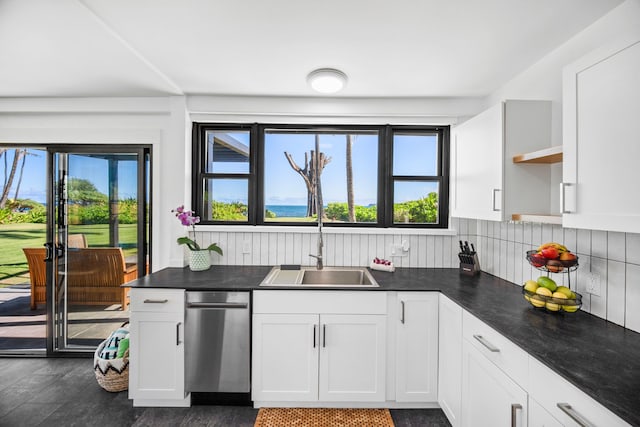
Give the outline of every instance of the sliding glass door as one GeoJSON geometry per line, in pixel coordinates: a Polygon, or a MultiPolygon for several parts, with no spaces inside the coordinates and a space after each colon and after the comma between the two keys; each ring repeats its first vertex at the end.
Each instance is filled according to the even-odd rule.
{"type": "Polygon", "coordinates": [[[46,257],[48,283],[47,292],[49,327],[48,353],[71,351],[92,351],[112,331],[128,320],[128,292],[121,285],[148,272],[149,258],[148,186],[150,162],[149,148],[143,147],[121,146],[49,146],[50,179],[48,193],[48,223],[46,257]]]}

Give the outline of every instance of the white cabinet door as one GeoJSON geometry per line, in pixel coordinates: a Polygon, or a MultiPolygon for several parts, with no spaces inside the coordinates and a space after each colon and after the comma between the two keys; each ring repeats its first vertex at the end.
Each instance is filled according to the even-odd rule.
{"type": "Polygon", "coordinates": [[[548,148],[551,144],[551,105],[550,101],[507,100],[483,112],[454,128],[452,132],[451,168],[452,196],[451,204],[452,216],[498,221],[511,219],[513,214],[551,214],[551,170],[548,165],[526,165],[513,163],[513,156],[548,148]]]}
{"type": "Polygon", "coordinates": [[[529,427],[565,427],[562,423],[555,418],[547,411],[536,401],[529,396],[529,404],[528,408],[529,412],[529,427]]]}
{"type": "Polygon", "coordinates": [[[184,353],[184,290],[136,289],[130,290],[131,299],[130,332],[129,398],[134,400],[134,406],[189,406],[190,400],[185,394],[184,353]]]}
{"type": "Polygon", "coordinates": [[[458,126],[454,127],[451,154],[452,190],[451,215],[455,217],[473,218],[498,221],[502,219],[502,175],[503,153],[503,121],[504,109],[501,103],[458,126]]]}
{"type": "Polygon", "coordinates": [[[396,347],[396,402],[436,402],[438,394],[438,293],[410,292],[404,292],[397,295],[397,308],[399,315],[395,321],[397,338],[396,347]]]}
{"type": "Polygon", "coordinates": [[[535,358],[530,355],[529,359],[530,369],[529,394],[550,414],[564,426],[572,426],[589,425],[613,427],[630,425],[624,421],[556,373],[535,358]]]}
{"type": "Polygon", "coordinates": [[[319,333],[318,328],[319,316],[315,314],[253,314],[252,377],[252,401],[314,401],[318,399],[318,373],[319,333]]]}
{"type": "Polygon", "coordinates": [[[319,400],[324,401],[358,401],[377,402],[385,400],[386,332],[386,315],[372,315],[322,314],[320,318],[321,338],[319,388],[319,400]]]}
{"type": "Polygon", "coordinates": [[[439,300],[439,341],[438,345],[439,355],[438,390],[438,403],[453,427],[460,427],[461,396],[462,378],[461,374],[462,360],[462,308],[441,294],[439,300]]]}
{"type": "Polygon", "coordinates": [[[490,426],[495,427],[508,426],[527,427],[527,393],[471,344],[467,340],[463,340],[462,393],[462,410],[461,425],[466,427],[483,426],[490,426]]]}
{"type": "Polygon", "coordinates": [[[157,313],[142,313],[132,312],[130,318],[130,332],[132,337],[130,341],[130,388],[129,397],[133,399],[184,399],[184,363],[183,320],[179,314],[168,313],[161,315],[157,313]]]}
{"type": "Polygon", "coordinates": [[[565,68],[563,86],[563,143],[564,147],[563,182],[564,187],[563,226],[568,227],[640,233],[640,199],[636,185],[640,145],[637,140],[640,133],[640,121],[638,117],[640,105],[640,43],[637,39],[623,41],[591,53],[565,68]]]}

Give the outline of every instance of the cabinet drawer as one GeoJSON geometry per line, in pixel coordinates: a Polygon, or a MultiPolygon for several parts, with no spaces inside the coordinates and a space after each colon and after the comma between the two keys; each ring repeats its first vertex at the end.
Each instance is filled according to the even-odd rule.
{"type": "Polygon", "coordinates": [[[336,314],[387,314],[387,292],[357,291],[313,291],[309,290],[295,291],[288,291],[268,290],[266,291],[254,291],[254,313],[276,314],[281,313],[304,314],[313,313],[336,314]]]}
{"type": "Polygon", "coordinates": [[[527,390],[528,378],[528,354],[523,350],[496,331],[466,311],[463,311],[463,337],[468,341],[523,388],[527,390]]]}
{"type": "Polygon", "coordinates": [[[184,312],[185,291],[181,289],[144,289],[132,288],[130,292],[130,310],[138,312],[184,312]]]}
{"type": "Polygon", "coordinates": [[[529,357],[530,368],[529,393],[548,413],[566,425],[579,425],[571,421],[570,415],[558,407],[558,403],[570,405],[569,412],[591,423],[590,425],[612,427],[629,425],[610,411],[533,357],[529,357]]]}

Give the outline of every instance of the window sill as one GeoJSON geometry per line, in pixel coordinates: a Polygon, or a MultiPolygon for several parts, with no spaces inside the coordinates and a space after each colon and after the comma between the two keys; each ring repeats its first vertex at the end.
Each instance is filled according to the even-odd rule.
{"type": "MultiPolygon", "coordinates": [[[[349,227],[330,227],[326,226],[322,228],[323,234],[348,234],[361,235],[365,234],[372,235],[428,235],[451,236],[457,235],[457,230],[453,229],[415,228],[371,228],[349,227]]],[[[199,225],[195,227],[197,232],[239,232],[246,233],[250,232],[263,233],[292,233],[315,234],[319,231],[316,227],[290,226],[273,226],[261,225],[257,226],[247,225],[199,225]]]]}

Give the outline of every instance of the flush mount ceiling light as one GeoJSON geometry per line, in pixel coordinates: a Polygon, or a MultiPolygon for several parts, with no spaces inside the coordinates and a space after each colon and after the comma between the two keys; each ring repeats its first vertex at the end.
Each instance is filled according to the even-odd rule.
{"type": "Polygon", "coordinates": [[[327,68],[323,68],[312,71],[308,76],[307,80],[309,84],[315,91],[326,94],[335,93],[343,89],[346,84],[347,80],[346,74],[336,69],[327,68]]]}

